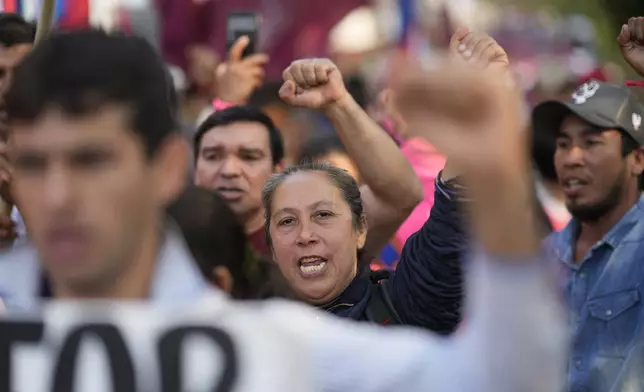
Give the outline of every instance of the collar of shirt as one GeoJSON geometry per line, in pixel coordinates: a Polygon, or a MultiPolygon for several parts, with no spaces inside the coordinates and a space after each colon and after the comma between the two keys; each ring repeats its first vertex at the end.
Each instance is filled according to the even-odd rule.
{"type": "Polygon", "coordinates": [[[366,304],[367,294],[370,284],[369,276],[364,273],[359,273],[341,294],[329,303],[318,307],[326,311],[343,317],[354,318],[356,319],[362,316],[364,305],[366,304]]]}
{"type": "MultiPolygon", "coordinates": [[[[201,274],[185,245],[183,238],[173,224],[169,224],[166,230],[163,244],[159,252],[157,266],[151,283],[149,300],[153,302],[177,302],[194,300],[214,291],[201,274]]],[[[4,253],[0,257],[0,296],[9,310],[14,308],[27,309],[37,305],[41,297],[42,281],[42,275],[36,250],[30,244],[4,253]]]]}
{"type": "MultiPolygon", "coordinates": [[[[616,248],[631,230],[636,223],[644,218],[644,195],[642,195],[638,201],[609,231],[605,236],[591,248],[591,252],[600,247],[606,245],[614,249],[616,248]]],[[[573,247],[579,228],[579,224],[578,220],[573,218],[561,232],[555,233],[550,241],[557,258],[566,264],[573,266],[575,265],[573,258],[573,247]]]]}

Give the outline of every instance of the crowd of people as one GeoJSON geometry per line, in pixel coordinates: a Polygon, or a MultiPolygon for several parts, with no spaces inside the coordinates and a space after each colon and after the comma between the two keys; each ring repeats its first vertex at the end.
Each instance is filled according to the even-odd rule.
{"type": "MultiPolygon", "coordinates": [[[[288,106],[316,111],[335,132],[305,141],[295,162],[286,162],[287,146],[274,118],[250,97],[264,82],[265,54],[242,55],[249,39],[240,37],[217,72],[218,91],[191,133],[182,132],[178,97],[168,67],[145,38],[88,28],[55,32],[34,46],[35,27],[16,14],[0,16],[2,119],[0,151],[0,195],[5,206],[0,223],[0,391],[226,391],[558,391],[617,392],[644,391],[643,266],[636,260],[644,245],[642,181],[644,170],[644,106],[629,87],[591,79],[576,88],[569,99],[542,102],[527,113],[507,52],[489,34],[457,28],[443,57],[429,68],[402,54],[395,60],[400,77],[377,95],[382,109],[375,115],[356,102],[338,66],[328,59],[298,59],[285,69],[277,95],[288,106]],[[530,146],[534,134],[551,146],[555,183],[572,219],[559,231],[539,199],[530,146]],[[413,159],[441,167],[421,172],[413,159]]],[[[632,17],[618,34],[617,43],[632,69],[644,78],[644,17],[632,17]]]]}

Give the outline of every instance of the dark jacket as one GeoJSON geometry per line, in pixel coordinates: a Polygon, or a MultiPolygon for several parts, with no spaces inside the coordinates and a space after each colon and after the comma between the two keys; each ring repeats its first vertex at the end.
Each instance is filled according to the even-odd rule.
{"type": "MultiPolygon", "coordinates": [[[[404,324],[424,327],[440,334],[449,334],[455,330],[461,319],[461,309],[463,301],[463,278],[461,268],[461,257],[467,248],[466,234],[457,203],[450,201],[444,193],[437,187],[434,204],[431,212],[431,216],[421,229],[407,240],[403,248],[398,266],[392,277],[390,294],[394,307],[404,324]]],[[[339,316],[359,320],[365,320],[365,311],[371,295],[369,274],[360,274],[337,299],[322,308],[339,316]]]]}

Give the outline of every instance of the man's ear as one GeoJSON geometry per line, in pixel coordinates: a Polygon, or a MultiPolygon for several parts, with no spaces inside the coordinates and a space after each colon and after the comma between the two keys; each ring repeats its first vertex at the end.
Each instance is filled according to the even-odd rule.
{"type": "Polygon", "coordinates": [[[177,134],[167,137],[161,144],[153,157],[154,173],[158,199],[162,205],[168,205],[174,201],[183,191],[187,183],[188,170],[189,166],[189,148],[187,143],[181,135],[177,134]]]}
{"type": "Polygon", "coordinates": [[[223,266],[218,266],[213,269],[210,281],[216,286],[220,288],[223,291],[229,294],[232,293],[234,282],[234,280],[228,268],[223,266]]]}
{"type": "Polygon", "coordinates": [[[644,147],[637,147],[633,152],[632,157],[633,156],[632,160],[633,164],[631,169],[633,176],[639,177],[644,171],[644,147]]]}
{"type": "Polygon", "coordinates": [[[283,171],[286,166],[285,160],[283,158],[281,161],[274,165],[273,170],[274,173],[278,173],[282,171],[283,171]]]}
{"type": "Polygon", "coordinates": [[[358,222],[357,229],[357,245],[358,249],[362,249],[365,246],[367,237],[368,229],[368,225],[366,217],[367,216],[363,214],[360,218],[358,222]]]}

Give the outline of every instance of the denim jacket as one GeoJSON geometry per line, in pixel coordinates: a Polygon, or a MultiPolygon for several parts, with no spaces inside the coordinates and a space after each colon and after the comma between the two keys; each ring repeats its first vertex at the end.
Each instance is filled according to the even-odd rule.
{"type": "Polygon", "coordinates": [[[644,374],[640,366],[644,360],[644,336],[641,325],[644,320],[644,310],[642,303],[644,272],[644,195],[599,242],[597,242],[578,264],[574,263],[573,248],[579,223],[573,219],[563,231],[554,234],[547,239],[547,244],[562,266],[562,283],[566,302],[570,311],[570,319],[573,344],[568,364],[568,392],[599,392],[644,391],[644,374]]]}

